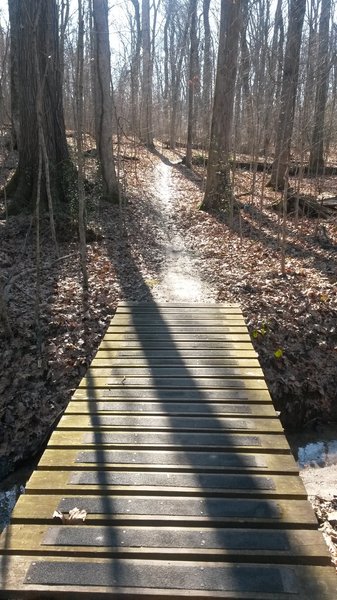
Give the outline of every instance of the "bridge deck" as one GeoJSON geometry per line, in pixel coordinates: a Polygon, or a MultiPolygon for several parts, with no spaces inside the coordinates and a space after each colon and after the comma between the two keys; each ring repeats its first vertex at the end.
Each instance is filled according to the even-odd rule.
{"type": "Polygon", "coordinates": [[[52,436],[40,462],[14,512],[11,525],[1,536],[0,598],[65,598],[178,599],[222,598],[259,600],[336,599],[337,579],[298,472],[270,398],[267,387],[239,307],[235,305],[134,305],[124,302],[119,307],[92,363],[52,436]],[[88,511],[84,522],[72,524],[66,517],[74,507],[88,511]],[[65,514],[65,522],[53,519],[55,509],[65,514]]]}

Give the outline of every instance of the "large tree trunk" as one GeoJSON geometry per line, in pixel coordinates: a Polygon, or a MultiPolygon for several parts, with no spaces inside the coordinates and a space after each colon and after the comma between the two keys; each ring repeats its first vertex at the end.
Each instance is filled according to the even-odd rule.
{"type": "Polygon", "coordinates": [[[225,201],[231,199],[232,195],[230,182],[229,163],[229,158],[235,87],[238,57],[238,45],[240,29],[241,0],[221,0],[221,16],[217,71],[214,98],[211,132],[211,137],[208,160],[207,179],[205,195],[200,209],[207,210],[216,209],[225,201]]]}
{"type": "Polygon", "coordinates": [[[113,202],[119,203],[119,188],[115,170],[112,145],[112,128],[113,108],[111,83],[110,49],[109,36],[108,13],[108,5],[107,0],[93,0],[92,11],[93,9],[94,30],[95,84],[94,96],[95,104],[95,121],[96,143],[102,176],[103,188],[103,194],[105,198],[113,202]]]}
{"type": "Polygon", "coordinates": [[[319,43],[317,67],[317,79],[315,101],[314,124],[312,136],[312,141],[310,150],[309,167],[312,174],[321,174],[324,169],[323,144],[324,140],[324,127],[325,113],[328,90],[330,65],[329,48],[329,27],[331,8],[331,0],[322,0],[319,29],[319,43]]]}
{"type": "Polygon", "coordinates": [[[271,177],[269,185],[277,189],[284,189],[286,172],[289,160],[291,140],[292,137],[297,89],[302,30],[306,4],[306,0],[291,0],[289,11],[289,21],[285,54],[281,96],[281,103],[276,137],[275,158],[272,169],[271,177]]]}
{"type": "Polygon", "coordinates": [[[142,48],[143,52],[142,63],[143,70],[142,75],[142,94],[141,117],[141,142],[145,144],[150,149],[154,147],[153,138],[152,107],[152,81],[153,67],[151,53],[150,19],[150,11],[149,0],[142,0],[142,48]]]}
{"type": "MultiPolygon", "coordinates": [[[[51,189],[53,201],[59,215],[63,216],[65,203],[69,186],[73,181],[74,173],[70,162],[66,139],[63,114],[58,31],[58,14],[55,0],[9,0],[12,31],[17,31],[17,51],[19,126],[19,161],[17,170],[8,185],[6,192],[9,199],[9,213],[17,213],[24,209],[32,209],[36,194],[39,157],[38,111],[37,90],[41,92],[41,110],[43,134],[48,158],[51,189]],[[36,47],[38,56],[34,56],[36,47]]],[[[47,196],[45,178],[41,187],[41,201],[45,204],[47,196]]]]}

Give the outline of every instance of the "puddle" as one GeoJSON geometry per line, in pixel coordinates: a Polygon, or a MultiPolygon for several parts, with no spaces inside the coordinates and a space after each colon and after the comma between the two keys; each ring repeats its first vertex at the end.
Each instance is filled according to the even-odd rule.
{"type": "Polygon", "coordinates": [[[0,491],[0,533],[8,525],[12,511],[20,494],[24,492],[24,487],[18,484],[14,486],[10,489],[5,491],[0,491]]]}
{"type": "Polygon", "coordinates": [[[287,436],[291,447],[300,469],[313,468],[319,468],[328,467],[333,465],[337,465],[337,426],[326,426],[318,432],[291,434],[287,436]]]}

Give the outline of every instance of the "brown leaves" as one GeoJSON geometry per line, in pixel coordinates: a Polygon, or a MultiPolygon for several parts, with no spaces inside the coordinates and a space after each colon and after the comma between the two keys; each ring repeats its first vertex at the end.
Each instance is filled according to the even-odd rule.
{"type": "Polygon", "coordinates": [[[57,510],[55,510],[52,516],[53,519],[57,519],[61,520],[62,524],[69,525],[75,525],[86,521],[87,511],[83,509],[79,509],[75,507],[68,512],[70,513],[63,513],[57,510]]]}

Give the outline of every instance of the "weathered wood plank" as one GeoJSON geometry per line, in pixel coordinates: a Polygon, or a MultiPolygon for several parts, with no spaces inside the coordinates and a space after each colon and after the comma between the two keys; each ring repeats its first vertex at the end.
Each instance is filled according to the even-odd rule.
{"type": "Polygon", "coordinates": [[[86,430],[99,429],[103,431],[107,429],[112,430],[144,431],[151,430],[164,431],[213,431],[217,432],[222,431],[246,431],[276,433],[282,433],[283,429],[278,418],[270,419],[256,418],[222,417],[211,413],[199,417],[195,416],[171,416],[165,415],[161,416],[135,415],[64,415],[61,419],[58,425],[58,430],[86,430]]]}
{"type": "Polygon", "coordinates": [[[109,325],[111,329],[117,326],[142,328],[147,327],[165,327],[169,328],[177,326],[205,328],[211,327],[232,326],[245,326],[245,321],[242,315],[228,315],[220,314],[203,316],[197,317],[188,313],[183,314],[167,315],[156,315],[152,314],[148,315],[115,315],[109,325]]]}
{"type": "Polygon", "coordinates": [[[14,510],[11,522],[16,524],[26,522],[48,524],[58,523],[51,517],[56,509],[65,514],[75,507],[87,510],[86,524],[93,524],[102,522],[115,523],[119,521],[129,523],[147,522],[151,524],[156,523],[184,524],[189,523],[199,526],[224,523],[232,526],[260,524],[265,526],[292,527],[317,529],[317,522],[309,502],[303,500],[220,498],[186,497],[176,496],[127,496],[107,495],[103,497],[88,495],[81,496],[63,495],[47,495],[29,494],[21,497],[14,510]]]}
{"type": "Polygon", "coordinates": [[[253,356],[244,358],[215,358],[209,357],[201,358],[185,359],[179,355],[168,357],[159,357],[153,356],[146,358],[146,354],[141,358],[134,358],[130,356],[119,358],[113,357],[107,353],[100,351],[96,355],[91,364],[91,368],[109,368],[110,370],[120,368],[149,368],[150,363],[151,369],[159,367],[163,368],[166,367],[183,367],[187,369],[192,368],[212,368],[217,367],[228,368],[232,367],[241,368],[260,368],[259,360],[253,356]]]}
{"type": "Polygon", "coordinates": [[[168,472],[169,471],[183,472],[187,471],[222,472],[261,472],[279,474],[298,474],[298,468],[292,455],[257,454],[236,454],[220,451],[211,453],[191,451],[155,451],[109,450],[47,449],[40,460],[37,469],[77,470],[81,469],[100,470],[104,469],[127,470],[147,470],[168,472]]]}
{"type": "Polygon", "coordinates": [[[239,528],[211,528],[203,527],[201,532],[198,528],[178,527],[128,526],[93,526],[84,524],[80,526],[23,524],[10,526],[7,537],[0,542],[0,552],[19,554],[27,551],[31,554],[43,552],[45,556],[62,554],[71,559],[81,555],[87,556],[108,557],[160,558],[164,555],[174,558],[177,553],[182,560],[197,560],[207,552],[209,560],[219,559],[239,562],[247,560],[258,562],[267,558],[269,562],[282,562],[288,564],[306,564],[329,565],[331,559],[322,536],[311,530],[283,530],[271,529],[267,530],[239,528]]]}
{"type": "Polygon", "coordinates": [[[79,401],[71,401],[67,407],[65,414],[116,414],[132,415],[137,414],[168,415],[199,415],[215,414],[219,416],[240,415],[248,415],[267,418],[274,418],[277,414],[273,406],[269,403],[260,404],[238,403],[232,403],[225,400],[222,402],[211,402],[206,400],[205,402],[168,401],[156,402],[149,400],[130,399],[129,401],[119,401],[117,400],[104,402],[95,400],[79,401]]]}
{"type": "Polygon", "coordinates": [[[126,494],[143,494],[199,496],[201,488],[204,496],[239,497],[257,497],[300,499],[305,500],[307,496],[302,482],[299,477],[290,474],[285,476],[280,475],[240,474],[178,473],[107,471],[54,471],[40,470],[34,472],[27,485],[26,494],[34,493],[46,494],[55,493],[78,494],[98,494],[103,495],[107,493],[126,494]]]}
{"type": "Polygon", "coordinates": [[[86,378],[105,377],[116,376],[156,378],[165,377],[181,377],[198,378],[202,377],[211,378],[263,378],[263,370],[259,367],[235,367],[231,366],[209,367],[200,366],[196,367],[192,366],[188,368],[181,362],[178,366],[166,366],[160,367],[150,366],[141,368],[137,367],[101,367],[103,368],[90,367],[87,371],[86,378]]]}
{"type": "Polygon", "coordinates": [[[189,364],[197,366],[199,362],[209,361],[210,366],[214,361],[218,361],[222,364],[235,360],[239,362],[245,359],[251,360],[257,358],[258,354],[252,348],[251,344],[246,344],[248,350],[228,349],[209,350],[181,349],[179,351],[171,350],[164,350],[160,348],[154,350],[150,348],[139,349],[135,348],[126,348],[119,350],[116,348],[102,348],[102,344],[98,349],[94,360],[99,359],[110,360],[109,366],[113,360],[121,361],[128,360],[150,361],[155,363],[157,360],[170,362],[182,361],[186,364],[191,363],[189,364]]]}
{"type": "MultiPolygon", "coordinates": [[[[77,389],[72,398],[72,402],[85,399],[94,400],[120,400],[122,399],[140,401],[146,400],[167,401],[200,401],[199,392],[194,389],[181,389],[149,388],[145,389],[120,387],[111,389],[89,388],[77,389]]],[[[234,388],[217,390],[208,388],[206,393],[203,393],[202,403],[213,400],[220,401],[235,401],[239,402],[244,401],[257,403],[262,402],[271,401],[270,395],[267,389],[248,389],[247,387],[243,389],[234,388]]]]}
{"type": "Polygon", "coordinates": [[[78,557],[69,562],[63,557],[46,557],[42,554],[36,556],[8,557],[0,572],[0,598],[6,600],[17,597],[23,593],[26,598],[60,598],[70,600],[81,598],[98,600],[105,596],[125,600],[134,600],[138,596],[144,600],[160,600],[167,597],[171,600],[196,600],[223,599],[238,600],[332,600],[337,595],[337,582],[335,573],[331,567],[290,565],[283,564],[267,565],[252,563],[240,564],[227,562],[179,561],[176,557],[168,562],[166,558],[162,560],[113,559],[87,558],[78,557]]]}
{"type": "Polygon", "coordinates": [[[134,312],[140,310],[155,310],[155,311],[174,308],[175,310],[184,308],[190,311],[194,309],[202,309],[208,312],[212,310],[224,309],[226,312],[230,309],[235,309],[241,311],[240,304],[238,303],[196,303],[174,302],[176,303],[164,302],[160,303],[154,302],[144,302],[144,303],[129,301],[119,301],[116,312],[129,307],[134,312]]]}
{"type": "MultiPolygon", "coordinates": [[[[237,378],[227,377],[229,378],[197,377],[193,378],[187,376],[173,377],[137,377],[127,376],[123,375],[119,377],[98,377],[100,376],[92,377],[88,375],[81,380],[78,387],[86,389],[89,388],[105,388],[105,389],[134,387],[139,388],[176,388],[180,389],[183,388],[193,389],[196,395],[198,390],[207,389],[257,389],[261,390],[268,389],[264,379],[262,378],[244,378],[244,376],[237,378]]],[[[200,397],[203,393],[199,391],[200,397]]]]}
{"type": "Polygon", "coordinates": [[[179,334],[183,334],[187,336],[202,335],[229,335],[243,334],[247,335],[247,328],[243,322],[238,324],[217,325],[197,326],[195,324],[187,326],[185,324],[181,325],[168,325],[164,323],[160,325],[152,324],[149,322],[148,324],[138,325],[134,324],[126,325],[110,325],[107,330],[106,336],[123,334],[132,335],[136,335],[141,338],[144,336],[151,336],[155,335],[159,337],[170,336],[168,337],[175,336],[179,334]]]}
{"type": "Polygon", "coordinates": [[[197,450],[201,448],[206,451],[215,449],[230,450],[247,452],[252,451],[256,452],[291,453],[284,435],[274,434],[269,434],[225,433],[171,432],[167,433],[161,432],[123,432],[119,431],[113,432],[100,432],[98,428],[97,432],[85,432],[74,430],[70,432],[57,429],[52,435],[48,444],[48,448],[89,448],[95,446],[99,448],[104,447],[140,449],[168,449],[197,450]]]}
{"type": "Polygon", "coordinates": [[[207,332],[209,331],[191,332],[177,332],[169,330],[161,331],[156,330],[143,332],[128,332],[123,329],[119,332],[115,332],[107,331],[104,339],[107,341],[128,341],[126,342],[138,341],[142,343],[150,342],[165,343],[166,348],[176,349],[176,342],[211,342],[218,341],[222,343],[227,342],[250,342],[250,337],[245,327],[241,333],[236,327],[231,332],[229,327],[227,332],[221,331],[207,332]]]}
{"type": "Polygon", "coordinates": [[[184,341],[174,340],[174,344],[168,344],[167,339],[155,339],[149,340],[143,339],[140,341],[136,338],[132,340],[125,340],[121,335],[116,339],[112,339],[104,338],[101,343],[99,350],[116,350],[129,352],[137,350],[147,355],[151,350],[169,352],[174,355],[187,356],[192,351],[200,352],[201,357],[204,351],[208,352],[227,351],[229,350],[234,351],[253,351],[253,347],[249,336],[247,335],[243,341],[229,340],[228,337],[214,340],[190,340],[184,341]]]}

